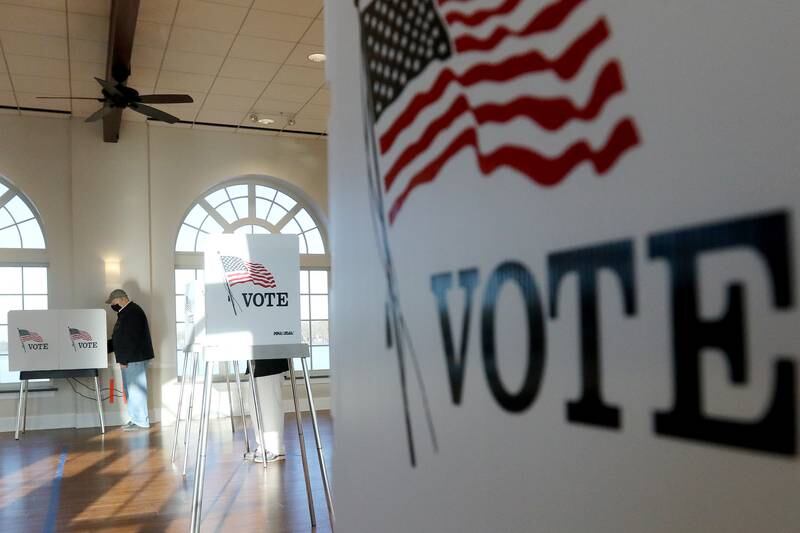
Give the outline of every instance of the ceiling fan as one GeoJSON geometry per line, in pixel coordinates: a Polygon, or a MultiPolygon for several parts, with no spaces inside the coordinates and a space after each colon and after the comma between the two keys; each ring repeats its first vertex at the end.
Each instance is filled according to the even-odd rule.
{"type": "Polygon", "coordinates": [[[110,114],[117,109],[121,110],[127,108],[147,116],[151,119],[172,124],[178,122],[180,118],[145,104],[160,104],[193,103],[192,97],[185,94],[159,94],[141,95],[134,89],[123,84],[105,80],[96,77],[94,78],[102,88],[102,98],[86,97],[37,97],[41,99],[61,99],[94,100],[104,103],[102,107],[85,119],[85,123],[97,121],[110,114]]]}

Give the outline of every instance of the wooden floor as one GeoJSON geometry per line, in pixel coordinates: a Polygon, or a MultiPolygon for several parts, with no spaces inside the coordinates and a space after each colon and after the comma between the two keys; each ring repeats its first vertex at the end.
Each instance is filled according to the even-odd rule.
{"type": "MultiPolygon", "coordinates": [[[[190,447],[189,473],[183,478],[180,471],[183,450],[179,447],[175,468],[169,459],[173,428],[156,424],[148,431],[126,433],[111,427],[103,437],[95,429],[30,431],[15,442],[12,433],[0,433],[0,528],[1,532],[76,531],[133,532],[188,531],[193,484],[194,446],[190,447]]],[[[331,532],[318,465],[312,429],[308,417],[304,418],[318,528],[311,527],[294,415],[286,417],[286,461],[269,464],[266,472],[261,465],[242,461],[244,443],[238,422],[236,435],[232,434],[229,419],[213,420],[210,425],[202,528],[203,532],[331,532]]],[[[328,412],[320,412],[321,434],[329,472],[331,467],[332,424],[328,412]]]]}

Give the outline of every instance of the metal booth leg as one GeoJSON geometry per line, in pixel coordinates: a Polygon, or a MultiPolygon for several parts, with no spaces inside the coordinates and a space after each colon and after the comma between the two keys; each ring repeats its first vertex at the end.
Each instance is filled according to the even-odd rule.
{"type": "Polygon", "coordinates": [[[256,441],[262,452],[264,469],[267,469],[266,448],[263,436],[263,419],[262,419],[258,393],[254,375],[254,365],[253,361],[248,361],[253,407],[251,411],[251,415],[254,419],[254,423],[256,434],[256,441]]]}
{"type": "Polygon", "coordinates": [[[312,422],[312,426],[314,431],[321,475],[324,487],[331,525],[335,520],[331,493],[323,451],[319,430],[316,411],[315,407],[305,358],[301,358],[301,363],[312,422]]]}
{"type": "Polygon", "coordinates": [[[292,359],[288,359],[290,379],[294,404],[295,415],[299,439],[306,486],[307,492],[310,516],[312,526],[316,528],[316,520],[310,481],[308,463],[306,451],[302,420],[296,389],[296,382],[293,367],[292,359]]]}
{"type": "Polygon", "coordinates": [[[24,380],[25,387],[24,390],[24,396],[22,418],[22,431],[23,435],[26,431],[27,421],[27,408],[29,393],[29,380],[24,380]]]}
{"type": "Polygon", "coordinates": [[[193,410],[193,404],[195,392],[197,368],[200,353],[194,352],[192,353],[193,359],[193,365],[188,412],[187,421],[185,426],[184,441],[184,458],[182,475],[186,476],[186,472],[188,457],[190,432],[193,410]]]}
{"type": "Polygon", "coordinates": [[[184,351],[184,357],[183,366],[179,396],[179,401],[176,416],[176,421],[174,430],[172,450],[171,453],[171,463],[174,464],[178,438],[179,440],[179,428],[181,417],[182,405],[184,394],[185,385],[187,377],[186,373],[188,360],[188,354],[184,351]]]}
{"type": "Polygon", "coordinates": [[[202,513],[202,500],[204,485],[204,477],[207,447],[208,425],[210,406],[212,383],[212,364],[206,360],[205,365],[203,392],[203,398],[201,407],[200,426],[200,433],[197,445],[194,487],[192,503],[191,525],[190,530],[192,533],[199,532],[202,513]]]}
{"type": "Polygon", "coordinates": [[[225,364],[225,379],[227,388],[229,403],[230,420],[232,433],[236,434],[235,433],[234,416],[232,398],[231,388],[230,381],[230,362],[226,361],[225,364]]]}
{"type": "Polygon", "coordinates": [[[233,363],[237,387],[240,406],[240,411],[242,422],[245,444],[246,449],[245,453],[249,454],[251,450],[250,449],[249,439],[247,431],[246,415],[245,413],[243,397],[243,393],[240,376],[240,371],[238,361],[234,361],[233,363]]]}
{"type": "Polygon", "coordinates": [[[105,434],[104,418],[103,413],[102,406],[101,393],[100,389],[97,375],[94,376],[94,381],[96,393],[97,404],[100,422],[101,430],[101,434],[105,434]]]}
{"type": "Polygon", "coordinates": [[[15,440],[19,440],[19,436],[21,424],[23,404],[24,400],[24,389],[25,385],[24,382],[20,382],[20,387],[18,403],[18,412],[16,429],[15,434],[15,440]]]}

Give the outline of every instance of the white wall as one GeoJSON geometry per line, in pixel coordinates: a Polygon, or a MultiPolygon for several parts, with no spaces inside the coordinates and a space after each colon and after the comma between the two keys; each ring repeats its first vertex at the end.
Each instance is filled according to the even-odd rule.
{"type": "MultiPolygon", "coordinates": [[[[50,267],[50,307],[101,307],[109,290],[120,285],[148,312],[157,356],[150,372],[150,416],[170,422],[174,414],[177,393],[175,361],[174,246],[178,228],[187,208],[206,190],[226,180],[247,174],[272,176],[286,181],[303,190],[321,212],[327,215],[327,181],[326,140],[311,138],[281,137],[259,133],[219,131],[169,127],[124,121],[119,144],[102,143],[101,126],[67,118],[0,115],[0,174],[8,178],[30,198],[41,214],[48,245],[47,257],[50,267]]],[[[76,397],[65,382],[58,381],[58,392],[33,395],[29,406],[29,427],[69,427],[94,423],[94,404],[76,397]]],[[[1,394],[0,399],[0,430],[10,430],[16,415],[16,395],[1,394]]],[[[111,423],[121,420],[120,402],[106,407],[111,423]]],[[[227,397],[213,400],[222,414],[227,412],[227,397]]],[[[104,387],[112,371],[120,385],[118,369],[111,369],[103,376],[104,387]]],[[[327,396],[327,386],[320,386],[319,395],[327,396]]],[[[0,251],[0,261],[9,259],[0,251]]],[[[109,311],[109,327],[114,323],[109,311]]],[[[328,402],[320,397],[322,407],[328,402]]]]}

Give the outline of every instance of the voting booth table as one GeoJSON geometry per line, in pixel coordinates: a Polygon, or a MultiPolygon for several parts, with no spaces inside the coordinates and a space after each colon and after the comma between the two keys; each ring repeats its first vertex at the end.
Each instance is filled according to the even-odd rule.
{"type": "Polygon", "coordinates": [[[102,309],[76,309],[72,310],[37,310],[9,312],[9,370],[20,372],[20,388],[15,439],[19,440],[20,428],[24,434],[26,426],[27,403],[30,379],[61,379],[81,377],[90,377],[94,379],[96,397],[101,433],[105,433],[102,402],[98,380],[98,369],[107,368],[106,315],[102,309]]]}
{"type": "MultiPolygon", "coordinates": [[[[204,361],[204,377],[190,529],[195,533],[200,527],[212,382],[213,363],[233,363],[238,387],[246,450],[250,452],[238,364],[242,360],[248,361],[252,399],[251,416],[257,440],[262,451],[266,455],[262,429],[263,425],[257,389],[253,372],[254,360],[273,359],[287,359],[290,368],[289,372],[312,527],[316,522],[306,449],[293,362],[298,358],[302,369],[316,443],[319,463],[331,524],[334,518],[331,495],[306,360],[310,355],[308,345],[301,343],[299,286],[299,250],[297,237],[292,235],[217,235],[209,238],[205,254],[205,283],[187,288],[187,311],[191,319],[187,332],[184,377],[189,353],[193,355],[193,384],[200,355],[204,361]]],[[[185,432],[187,446],[191,415],[188,415],[185,432]]],[[[178,439],[177,423],[173,451],[178,439]]],[[[265,456],[263,466],[268,468],[265,456]]],[[[228,384],[229,401],[232,403],[228,384]]]]}

